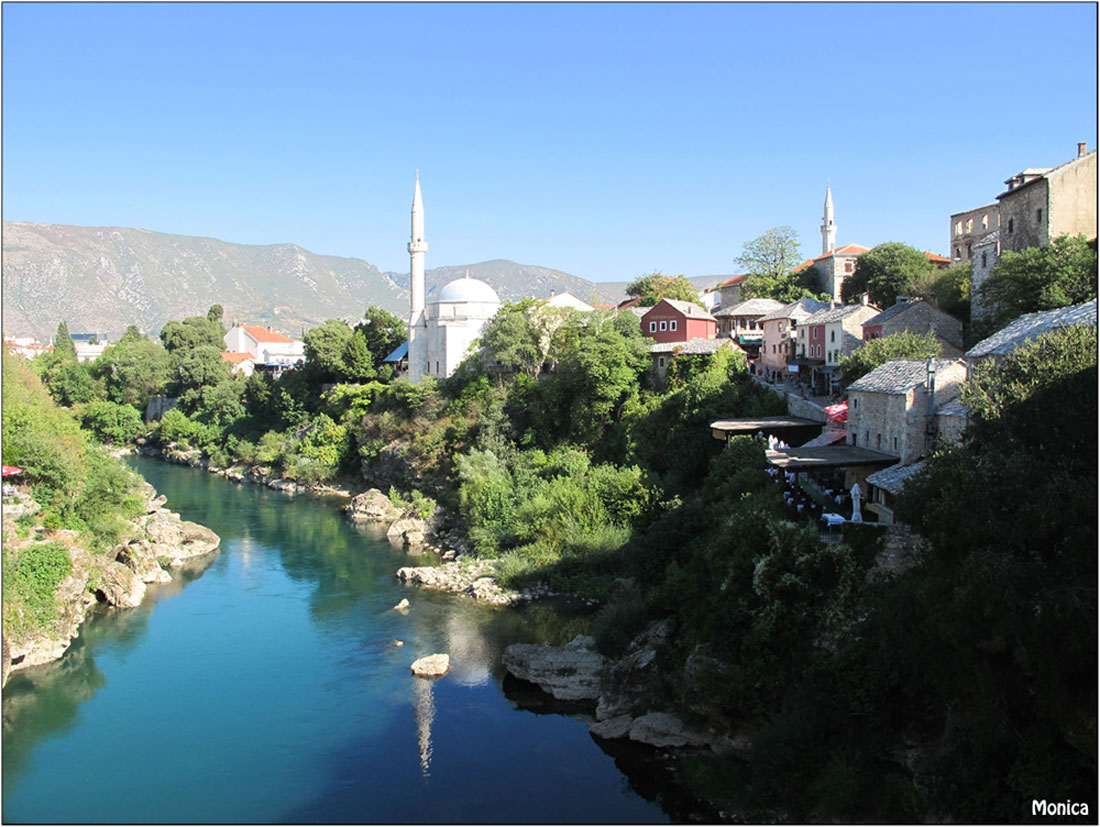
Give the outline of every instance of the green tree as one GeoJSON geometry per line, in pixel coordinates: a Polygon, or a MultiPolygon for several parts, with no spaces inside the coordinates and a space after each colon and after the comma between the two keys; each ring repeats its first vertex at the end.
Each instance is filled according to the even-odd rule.
{"type": "Polygon", "coordinates": [[[997,329],[1020,315],[1085,302],[1097,297],[1097,254],[1095,244],[1078,235],[1073,237],[1062,236],[1042,247],[1026,249],[1020,252],[1005,251],[991,273],[980,288],[982,299],[994,308],[993,329],[997,329]]]}
{"type": "Polygon", "coordinates": [[[76,362],[77,358],[74,344],[68,329],[67,323],[63,321],[58,324],[55,336],[53,353],[60,357],[69,358],[76,362]]]}
{"type": "Polygon", "coordinates": [[[524,373],[533,377],[537,377],[546,355],[541,345],[539,331],[529,315],[529,302],[516,304],[505,303],[490,322],[480,337],[482,357],[489,364],[498,366],[507,373],[515,374],[524,373]]]}
{"type": "Polygon", "coordinates": [[[644,306],[654,306],[663,298],[686,301],[703,306],[698,292],[687,278],[681,274],[674,276],[667,276],[655,270],[654,272],[638,277],[628,285],[625,292],[627,296],[641,298],[639,305],[644,306]]]}
{"type": "Polygon", "coordinates": [[[224,337],[225,331],[221,323],[202,316],[186,317],[182,322],[170,321],[162,328],[160,336],[165,348],[174,354],[179,356],[198,347],[207,346],[214,347],[221,351],[225,350],[224,337]]]}
{"type": "Polygon", "coordinates": [[[886,242],[859,256],[853,274],[843,282],[841,292],[844,303],[856,302],[864,292],[868,293],[871,303],[880,308],[884,309],[895,304],[897,296],[918,293],[930,283],[934,268],[927,256],[922,252],[900,242],[886,242]]]}
{"type": "Polygon", "coordinates": [[[372,305],[366,309],[364,320],[356,326],[356,331],[363,336],[376,368],[380,367],[383,359],[408,338],[408,326],[406,322],[383,308],[372,305]]]}
{"type": "Polygon", "coordinates": [[[971,296],[971,261],[959,261],[941,271],[935,273],[932,284],[930,294],[939,308],[964,322],[968,322],[970,318],[971,296]]]}
{"type": "Polygon", "coordinates": [[[306,361],[304,369],[314,383],[339,382],[345,374],[344,354],[352,335],[352,331],[345,322],[337,319],[329,319],[319,326],[315,327],[306,333],[303,338],[306,361]]]}
{"type": "Polygon", "coordinates": [[[215,304],[210,307],[207,314],[208,321],[214,322],[220,325],[223,317],[223,307],[219,304],[215,304]]]}
{"type": "Polygon", "coordinates": [[[123,444],[132,440],[143,431],[143,423],[141,413],[129,404],[117,404],[111,401],[96,401],[87,405],[80,414],[82,427],[90,431],[102,442],[112,444],[123,444]]]}
{"type": "Polygon", "coordinates": [[[375,378],[377,374],[372,356],[364,336],[357,328],[348,339],[342,358],[343,367],[342,372],[346,381],[353,383],[361,383],[375,378]]]}
{"type": "Polygon", "coordinates": [[[908,331],[903,331],[891,335],[867,341],[849,354],[841,357],[839,364],[845,387],[887,362],[900,359],[913,360],[941,356],[941,345],[933,332],[918,334],[908,331]]]}
{"type": "Polygon", "coordinates": [[[231,367],[221,357],[222,350],[214,346],[208,344],[198,346],[187,352],[180,361],[179,368],[180,382],[185,389],[196,388],[209,385],[215,385],[229,378],[231,367]]]}
{"type": "Polygon", "coordinates": [[[104,383],[107,398],[116,403],[130,405],[143,411],[150,396],[160,395],[178,375],[178,359],[171,354],[159,343],[142,336],[132,325],[119,341],[105,350],[90,367],[90,373],[104,383]]]}
{"type": "Polygon", "coordinates": [[[744,243],[742,253],[735,262],[749,274],[743,285],[742,293],[746,298],[759,297],[773,298],[788,303],[804,297],[813,297],[815,293],[807,290],[801,285],[799,275],[795,270],[801,262],[797,233],[791,227],[778,227],[769,230],[762,235],[744,243]]]}

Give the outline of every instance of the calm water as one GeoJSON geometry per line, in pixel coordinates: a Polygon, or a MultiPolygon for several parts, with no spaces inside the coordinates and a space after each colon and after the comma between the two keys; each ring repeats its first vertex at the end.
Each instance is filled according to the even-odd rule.
{"type": "Polygon", "coordinates": [[[411,559],[375,533],[349,525],[339,510],[340,502],[284,494],[144,458],[132,462],[183,517],[207,525],[222,537],[222,550],[208,569],[153,588],[137,610],[98,610],[61,662],[11,675],[3,699],[3,818],[4,822],[161,823],[307,822],[650,823],[669,821],[658,803],[644,799],[588,734],[583,717],[533,712],[505,694],[499,653],[509,641],[569,639],[569,621],[542,607],[495,611],[460,598],[405,588],[392,573],[411,559]],[[453,671],[435,682],[411,677],[409,663],[432,652],[449,652],[453,671]],[[407,615],[390,609],[406,595],[412,604],[407,615]]]}

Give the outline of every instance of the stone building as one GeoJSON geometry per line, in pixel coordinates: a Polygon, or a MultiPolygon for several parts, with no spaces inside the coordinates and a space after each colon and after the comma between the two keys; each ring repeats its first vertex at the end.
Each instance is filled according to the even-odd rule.
{"type": "Polygon", "coordinates": [[[749,339],[753,345],[759,345],[763,334],[763,329],[760,320],[763,316],[783,307],[782,303],[772,299],[762,298],[754,298],[729,306],[725,306],[714,314],[717,324],[718,335],[738,339],[749,339]]]}
{"type": "Polygon", "coordinates": [[[967,211],[950,215],[949,249],[952,261],[966,261],[973,259],[973,247],[977,240],[984,238],[1000,227],[1000,204],[994,203],[967,211]]]}
{"type": "Polygon", "coordinates": [[[881,313],[878,308],[869,304],[856,304],[823,309],[805,320],[798,328],[798,353],[800,357],[800,381],[811,385],[817,394],[833,393],[839,386],[837,371],[841,359],[863,343],[862,323],[881,313]],[[802,367],[809,368],[808,377],[802,367]]]}
{"type": "Polygon", "coordinates": [[[819,275],[819,287],[821,292],[828,293],[834,300],[840,301],[843,281],[854,273],[856,262],[859,256],[871,249],[855,244],[849,244],[826,252],[816,258],[808,260],[799,265],[798,270],[814,267],[819,275]]]}
{"type": "Polygon", "coordinates": [[[1076,324],[1085,324],[1097,326],[1097,299],[1086,303],[1023,315],[1005,327],[970,348],[965,355],[970,369],[986,361],[997,362],[1028,342],[1056,329],[1076,324]]]}
{"type": "Polygon", "coordinates": [[[962,356],[963,335],[961,321],[921,299],[900,301],[863,323],[862,328],[862,335],[864,342],[906,331],[916,334],[934,332],[941,346],[941,355],[948,358],[957,358],[962,356]]]}
{"type": "Polygon", "coordinates": [[[748,274],[735,275],[720,283],[717,288],[718,296],[713,309],[729,308],[741,302],[744,283],[748,277],[748,274]]]}
{"type": "Polygon", "coordinates": [[[1096,151],[1088,153],[1084,143],[1079,143],[1077,157],[1052,169],[1027,169],[1006,181],[1007,191],[998,196],[1001,218],[1001,250],[1017,252],[1030,247],[1042,246],[1063,235],[1083,235],[1089,239],[1097,238],[1097,168],[1096,151]]]}

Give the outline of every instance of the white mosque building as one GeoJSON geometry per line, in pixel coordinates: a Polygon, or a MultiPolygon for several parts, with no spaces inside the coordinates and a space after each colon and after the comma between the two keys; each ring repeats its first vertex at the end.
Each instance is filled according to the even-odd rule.
{"type": "Polygon", "coordinates": [[[501,301],[491,286],[483,281],[467,277],[454,280],[443,286],[433,300],[425,306],[425,258],[428,246],[424,238],[424,215],[419,178],[417,173],[412,209],[412,231],[408,249],[411,260],[411,276],[408,357],[408,375],[411,382],[416,383],[424,376],[443,378],[451,375],[466,356],[470,345],[477,339],[501,306],[501,301]]]}

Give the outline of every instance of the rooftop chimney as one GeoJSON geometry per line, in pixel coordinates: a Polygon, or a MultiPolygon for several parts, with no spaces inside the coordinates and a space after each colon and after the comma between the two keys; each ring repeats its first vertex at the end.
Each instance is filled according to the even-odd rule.
{"type": "Polygon", "coordinates": [[[869,302],[869,294],[864,292],[861,296],[861,303],[863,306],[867,306],[869,302]]]}
{"type": "Polygon", "coordinates": [[[1083,142],[1079,142],[1077,145],[1078,149],[1078,157],[1083,157],[1087,152],[1087,143],[1083,142]]]}

